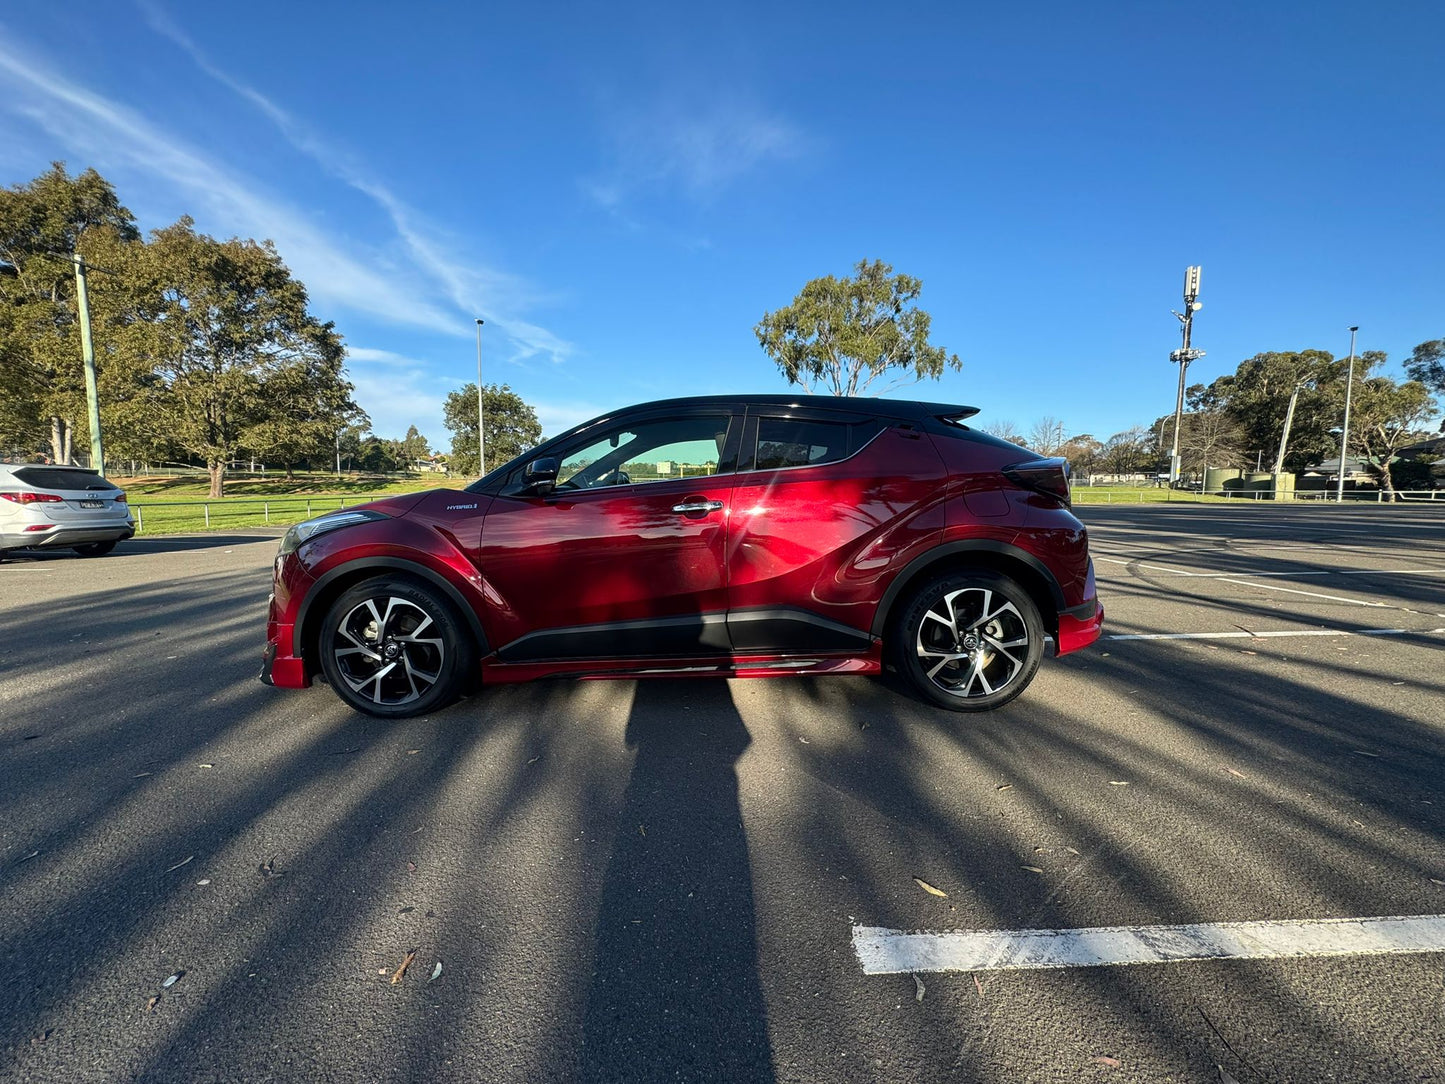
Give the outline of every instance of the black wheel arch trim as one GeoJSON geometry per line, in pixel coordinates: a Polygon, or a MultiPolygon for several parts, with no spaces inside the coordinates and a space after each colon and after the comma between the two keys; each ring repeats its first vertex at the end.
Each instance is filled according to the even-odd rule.
{"type": "Polygon", "coordinates": [[[1006,557],[1020,562],[1037,574],[1048,588],[1056,613],[1067,613],[1063,591],[1054,575],[1039,558],[1017,546],[991,539],[967,539],[939,545],[914,558],[893,580],[885,591],[873,621],[872,633],[876,636],[883,636],[893,606],[900,594],[931,566],[951,558],[972,553],[986,553],[1006,557]]]}
{"type": "Polygon", "coordinates": [[[329,585],[344,577],[349,577],[358,572],[395,572],[414,576],[441,590],[456,608],[476,640],[480,658],[488,654],[487,640],[478,615],[457,587],[443,576],[426,566],[399,558],[383,557],[371,557],[351,561],[325,573],[313,584],[299,608],[293,634],[294,642],[304,658],[312,606],[316,599],[324,596],[329,585]]]}

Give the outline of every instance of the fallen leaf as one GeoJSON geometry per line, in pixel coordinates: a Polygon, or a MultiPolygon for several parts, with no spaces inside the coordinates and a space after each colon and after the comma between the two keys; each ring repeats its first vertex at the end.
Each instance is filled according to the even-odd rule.
{"type": "Polygon", "coordinates": [[[26,741],[35,740],[42,736],[39,734],[30,734],[24,736],[22,740],[26,741]]]}
{"type": "Polygon", "coordinates": [[[1228,773],[1236,776],[1240,778],[1246,778],[1245,774],[1233,768],[1227,768],[1228,773]]]}
{"type": "Polygon", "coordinates": [[[804,744],[811,744],[809,740],[805,738],[800,736],[798,740],[804,744]]]}
{"type": "Polygon", "coordinates": [[[916,1001],[921,1003],[924,999],[926,988],[920,977],[917,974],[911,975],[916,985],[916,1001]]]}
{"type": "Polygon", "coordinates": [[[947,898],[947,893],[937,888],[931,884],[916,876],[912,878],[918,886],[926,892],[937,897],[947,898]]]}
{"type": "Polygon", "coordinates": [[[1080,852],[1074,848],[1070,847],[1064,848],[1070,853],[1076,856],[1080,856],[1080,852]]]}
{"type": "Polygon", "coordinates": [[[168,873],[185,866],[193,860],[194,856],[192,854],[169,868],[164,872],[168,873]]]}
{"type": "Polygon", "coordinates": [[[161,999],[161,994],[157,994],[150,997],[146,1004],[145,1011],[149,1013],[153,1012],[161,999]]]}
{"type": "Polygon", "coordinates": [[[638,834],[645,838],[646,834],[645,826],[639,823],[637,830],[638,834]]]}
{"type": "Polygon", "coordinates": [[[17,864],[27,861],[36,857],[41,853],[38,849],[17,860],[17,864]]]}
{"type": "Polygon", "coordinates": [[[407,866],[408,872],[412,873],[416,872],[418,868],[414,862],[408,861],[407,866]]]}
{"type": "Polygon", "coordinates": [[[167,977],[161,984],[162,989],[167,989],[174,985],[186,974],[186,970],[180,970],[167,977]]]}
{"type": "Polygon", "coordinates": [[[1106,1066],[1113,1067],[1118,1067],[1122,1064],[1117,1058],[1106,1056],[1098,1056],[1093,1059],[1095,1063],[1106,1066]]]}
{"type": "Polygon", "coordinates": [[[411,949],[406,954],[402,962],[390,979],[390,983],[394,985],[401,982],[407,970],[416,957],[418,949],[411,949]]]}
{"type": "Polygon", "coordinates": [[[389,974],[389,970],[383,967],[378,969],[378,975],[385,976],[389,974]]]}
{"type": "Polygon", "coordinates": [[[1351,751],[1358,755],[1375,758],[1379,758],[1380,754],[1357,749],[1351,751]]]}
{"type": "Polygon", "coordinates": [[[413,912],[416,909],[412,906],[406,906],[398,909],[398,914],[405,914],[413,912]]]}
{"type": "Polygon", "coordinates": [[[1121,786],[1126,786],[1130,785],[1128,781],[1115,781],[1111,780],[1108,785],[1121,786]]]}
{"type": "Polygon", "coordinates": [[[1217,1066],[1220,1076],[1221,1084],[1239,1084],[1239,1081],[1221,1066],[1217,1066]]]}
{"type": "Polygon", "coordinates": [[[525,765],[529,766],[538,762],[542,758],[539,756],[534,756],[527,761],[525,765]]]}
{"type": "Polygon", "coordinates": [[[414,755],[419,753],[419,749],[407,749],[407,755],[414,755]]]}
{"type": "Polygon", "coordinates": [[[1258,654],[1257,652],[1248,650],[1244,650],[1240,653],[1244,654],[1254,656],[1258,654]]]}
{"type": "Polygon", "coordinates": [[[48,1028],[31,1037],[29,1041],[31,1045],[45,1044],[53,1033],[54,1029],[48,1028]]]}
{"type": "Polygon", "coordinates": [[[258,866],[258,870],[263,877],[268,877],[279,876],[274,869],[275,856],[273,856],[266,861],[258,866]]]}
{"type": "Polygon", "coordinates": [[[1027,871],[1037,874],[1041,874],[1044,872],[1041,868],[1025,865],[1020,867],[1027,871]]]}
{"type": "Polygon", "coordinates": [[[977,975],[973,973],[972,978],[975,983],[978,994],[982,998],[984,995],[983,987],[977,975]]]}
{"type": "Polygon", "coordinates": [[[428,982],[434,981],[440,977],[443,969],[441,961],[437,961],[431,974],[428,980],[428,982]]]}
{"type": "Polygon", "coordinates": [[[153,773],[148,771],[144,772],[138,773],[132,776],[132,778],[139,778],[151,776],[153,773]]]}
{"type": "Polygon", "coordinates": [[[210,769],[214,768],[214,764],[210,763],[201,763],[198,768],[205,769],[210,769]]]}
{"type": "Polygon", "coordinates": [[[1013,788],[1013,784],[1004,784],[1000,785],[995,788],[999,791],[1005,791],[1013,788]]]}
{"type": "Polygon", "coordinates": [[[1430,880],[1433,884],[1445,886],[1445,880],[1440,879],[1431,877],[1430,880]]]}
{"type": "Polygon", "coordinates": [[[202,879],[197,882],[197,886],[205,886],[211,883],[211,879],[202,879]]]}
{"type": "Polygon", "coordinates": [[[870,724],[866,721],[861,721],[859,726],[860,731],[866,731],[870,724]]]}

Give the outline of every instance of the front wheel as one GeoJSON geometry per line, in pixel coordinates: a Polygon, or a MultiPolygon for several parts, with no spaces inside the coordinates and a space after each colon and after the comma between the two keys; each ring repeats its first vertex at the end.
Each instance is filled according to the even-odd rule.
{"type": "Polygon", "coordinates": [[[1044,631],[1038,609],[1027,592],[1014,580],[990,570],[950,573],[927,582],[909,598],[895,627],[894,644],[898,664],[917,693],[933,704],[951,710],[968,712],[985,711],[1001,706],[1020,694],[1032,680],[1042,657],[1044,631]]]}
{"type": "Polygon", "coordinates": [[[330,606],[321,628],[318,646],[322,671],[337,694],[354,709],[377,717],[404,718],[423,714],[446,705],[458,696],[474,654],[469,637],[451,604],[430,587],[407,577],[383,576],[350,587],[330,606]]]}

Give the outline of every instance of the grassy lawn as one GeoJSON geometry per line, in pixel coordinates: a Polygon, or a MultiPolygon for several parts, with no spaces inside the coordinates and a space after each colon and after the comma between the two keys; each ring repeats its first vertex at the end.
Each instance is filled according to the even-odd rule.
{"type": "Polygon", "coordinates": [[[385,496],[443,487],[461,488],[471,480],[434,475],[401,479],[367,475],[297,474],[294,479],[245,477],[226,481],[227,497],[217,500],[208,499],[209,485],[204,477],[191,476],[176,478],[111,476],[113,481],[125,490],[140,524],[139,534],[148,535],[288,525],[326,512],[385,496]]]}

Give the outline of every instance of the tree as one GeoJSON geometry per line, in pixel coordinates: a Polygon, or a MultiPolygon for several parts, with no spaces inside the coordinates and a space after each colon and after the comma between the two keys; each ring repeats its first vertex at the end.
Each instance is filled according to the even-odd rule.
{"type": "MultiPolygon", "coordinates": [[[[521,399],[507,384],[484,384],[483,412],[486,429],[486,462],[488,469],[493,469],[520,455],[541,440],[541,427],[534,408],[521,399]]],[[[452,434],[452,448],[449,458],[449,470],[464,476],[479,476],[477,422],[477,384],[470,383],[448,395],[444,405],[444,425],[452,434]]]]}
{"type": "Polygon", "coordinates": [[[1046,416],[1034,424],[1030,431],[1027,446],[1043,456],[1056,456],[1066,442],[1064,422],[1051,416],[1046,416]]]}
{"type": "Polygon", "coordinates": [[[1068,460],[1073,473],[1087,476],[1093,472],[1105,447],[1090,434],[1080,434],[1069,438],[1054,454],[1068,460]]]}
{"type": "MultiPolygon", "coordinates": [[[[96,244],[134,241],[139,236],[131,212],[120,203],[112,186],[93,169],[70,178],[63,163],[55,162],[50,170],[29,182],[0,190],[0,298],[0,435],[7,444],[37,446],[49,435],[53,460],[68,463],[75,419],[85,417],[85,398],[71,253],[79,252],[93,261],[96,244]]],[[[92,280],[102,313],[106,292],[99,282],[92,280]]],[[[105,353],[104,339],[97,342],[98,353],[105,353]]]]}
{"type": "MultiPolygon", "coordinates": [[[[1343,406],[1343,389],[1346,365],[1325,351],[1307,350],[1295,352],[1263,352],[1239,364],[1235,374],[1223,376],[1191,398],[1191,402],[1222,405],[1239,428],[1232,442],[1245,452],[1262,453],[1271,460],[1279,444],[1290,398],[1298,384],[1300,389],[1284,464],[1286,470],[1297,471],[1330,455],[1334,440],[1329,429],[1338,426],[1343,406]]],[[[1383,355],[1370,351],[1357,358],[1357,374],[1383,361],[1383,355]]]]}
{"type": "Polygon", "coordinates": [[[859,395],[884,375],[898,377],[888,388],[941,376],[945,368],[962,369],[958,357],[928,343],[931,315],[913,306],[922,288],[921,280],[899,273],[881,260],[861,260],[855,267],[856,277],[839,279],[831,275],[809,281],[789,306],[766,314],[754,330],[758,341],[790,383],[801,385],[810,394],[819,383],[835,396],[859,395]]]}
{"type": "Polygon", "coordinates": [[[430,448],[426,438],[422,436],[415,425],[410,425],[401,443],[400,456],[406,465],[406,469],[414,469],[416,462],[427,459],[430,455],[430,448]]]}
{"type": "Polygon", "coordinates": [[[1119,475],[1135,474],[1145,469],[1151,461],[1152,455],[1153,435],[1146,427],[1136,426],[1111,436],[1103,445],[1099,455],[1099,463],[1104,472],[1119,475]]]}
{"type": "Polygon", "coordinates": [[[1399,384],[1386,377],[1373,377],[1358,382],[1352,398],[1352,414],[1349,434],[1353,445],[1365,455],[1370,471],[1379,478],[1384,493],[1392,500],[1396,499],[1390,461],[1400,448],[1421,438],[1422,424],[1437,412],[1425,385],[1417,380],[1399,384]]]}
{"type": "Polygon", "coordinates": [[[206,462],[212,497],[223,496],[226,464],[256,439],[286,440],[272,426],[276,406],[267,390],[296,392],[293,419],[304,415],[302,440],[315,450],[353,408],[340,371],[341,346],[332,326],[310,316],[305,286],[292,277],[271,243],[236,239],[220,241],[195,232],[189,217],[153,233],[148,244],[138,246],[129,272],[146,317],[127,328],[137,360],[130,374],[137,394],[127,402],[178,447],[206,462]]]}
{"type": "Polygon", "coordinates": [[[281,463],[289,480],[297,463],[314,459],[329,459],[338,431],[348,423],[370,423],[352,398],[353,386],[343,375],[343,349],[329,322],[312,328],[298,340],[304,348],[272,356],[272,369],[263,377],[264,406],[256,423],[248,427],[241,438],[245,446],[257,454],[281,463]]]}
{"type": "Polygon", "coordinates": [[[1002,440],[1022,446],[1026,446],[1026,439],[1021,435],[1016,426],[1011,420],[999,419],[988,423],[980,427],[981,431],[1002,440]]]}
{"type": "Polygon", "coordinates": [[[1445,395],[1445,339],[1438,339],[1421,343],[1414,348],[1410,360],[1405,363],[1405,368],[1411,380],[1419,382],[1434,394],[1445,395]]]}

